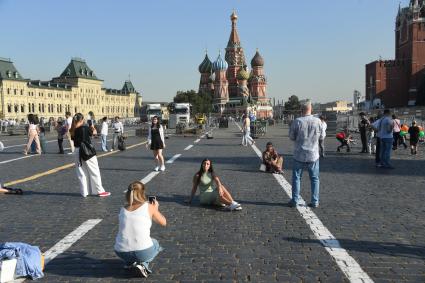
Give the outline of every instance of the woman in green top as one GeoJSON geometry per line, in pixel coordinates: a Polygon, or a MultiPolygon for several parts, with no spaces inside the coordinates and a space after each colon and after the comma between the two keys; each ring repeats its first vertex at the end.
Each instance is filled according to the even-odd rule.
{"type": "Polygon", "coordinates": [[[218,205],[216,206],[226,205],[226,208],[230,210],[240,210],[242,209],[241,205],[234,200],[229,192],[221,183],[219,179],[215,174],[213,168],[211,160],[207,159],[204,159],[201,164],[200,170],[197,172],[193,178],[193,185],[191,194],[190,199],[187,201],[190,205],[198,187],[199,187],[200,191],[200,201],[201,205],[218,205]],[[213,180],[216,184],[216,187],[213,187],[213,180]]]}

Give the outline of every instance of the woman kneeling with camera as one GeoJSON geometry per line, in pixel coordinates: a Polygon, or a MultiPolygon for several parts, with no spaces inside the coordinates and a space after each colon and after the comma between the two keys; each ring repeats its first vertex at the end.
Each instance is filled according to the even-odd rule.
{"type": "Polygon", "coordinates": [[[155,197],[149,197],[149,202],[145,194],[145,185],[139,181],[135,181],[129,185],[126,195],[127,205],[121,208],[119,216],[119,229],[114,247],[115,252],[126,264],[125,268],[135,270],[140,277],[147,277],[150,272],[149,264],[157,255],[162,249],[157,240],[150,237],[150,229],[153,221],[162,226],[166,226],[166,219],[159,210],[159,204],[155,197]]]}

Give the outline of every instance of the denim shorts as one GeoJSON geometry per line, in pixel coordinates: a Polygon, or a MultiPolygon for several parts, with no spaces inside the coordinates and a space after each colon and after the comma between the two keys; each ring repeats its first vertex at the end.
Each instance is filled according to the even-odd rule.
{"type": "Polygon", "coordinates": [[[122,252],[116,251],[115,252],[119,258],[120,257],[126,264],[127,265],[131,265],[136,262],[136,263],[144,265],[148,272],[152,272],[149,268],[149,264],[163,249],[159,244],[157,240],[153,238],[152,239],[153,244],[154,245],[149,248],[142,250],[126,252],[122,252]]]}

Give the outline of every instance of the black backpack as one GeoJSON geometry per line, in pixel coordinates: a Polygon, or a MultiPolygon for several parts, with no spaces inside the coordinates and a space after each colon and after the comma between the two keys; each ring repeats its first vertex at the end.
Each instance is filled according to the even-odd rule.
{"type": "Polygon", "coordinates": [[[82,129],[83,133],[83,140],[81,143],[79,151],[80,157],[82,160],[86,161],[90,159],[94,156],[96,156],[96,151],[94,146],[91,142],[90,138],[89,136],[87,141],[86,136],[86,129],[82,129]]]}
{"type": "Polygon", "coordinates": [[[125,139],[121,134],[119,137],[118,135],[118,149],[122,151],[126,150],[126,146],[125,139]]]}

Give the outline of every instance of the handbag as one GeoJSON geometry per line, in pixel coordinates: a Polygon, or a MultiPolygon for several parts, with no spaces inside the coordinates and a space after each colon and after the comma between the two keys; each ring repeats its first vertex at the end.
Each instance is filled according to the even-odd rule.
{"type": "Polygon", "coordinates": [[[259,170],[263,172],[266,172],[266,165],[265,164],[261,164],[259,170]]]}
{"type": "Polygon", "coordinates": [[[89,141],[91,140],[87,141],[85,138],[86,134],[85,128],[83,131],[83,140],[81,143],[79,151],[80,157],[82,160],[86,161],[90,159],[94,156],[96,156],[96,151],[94,145],[89,141]]]}

